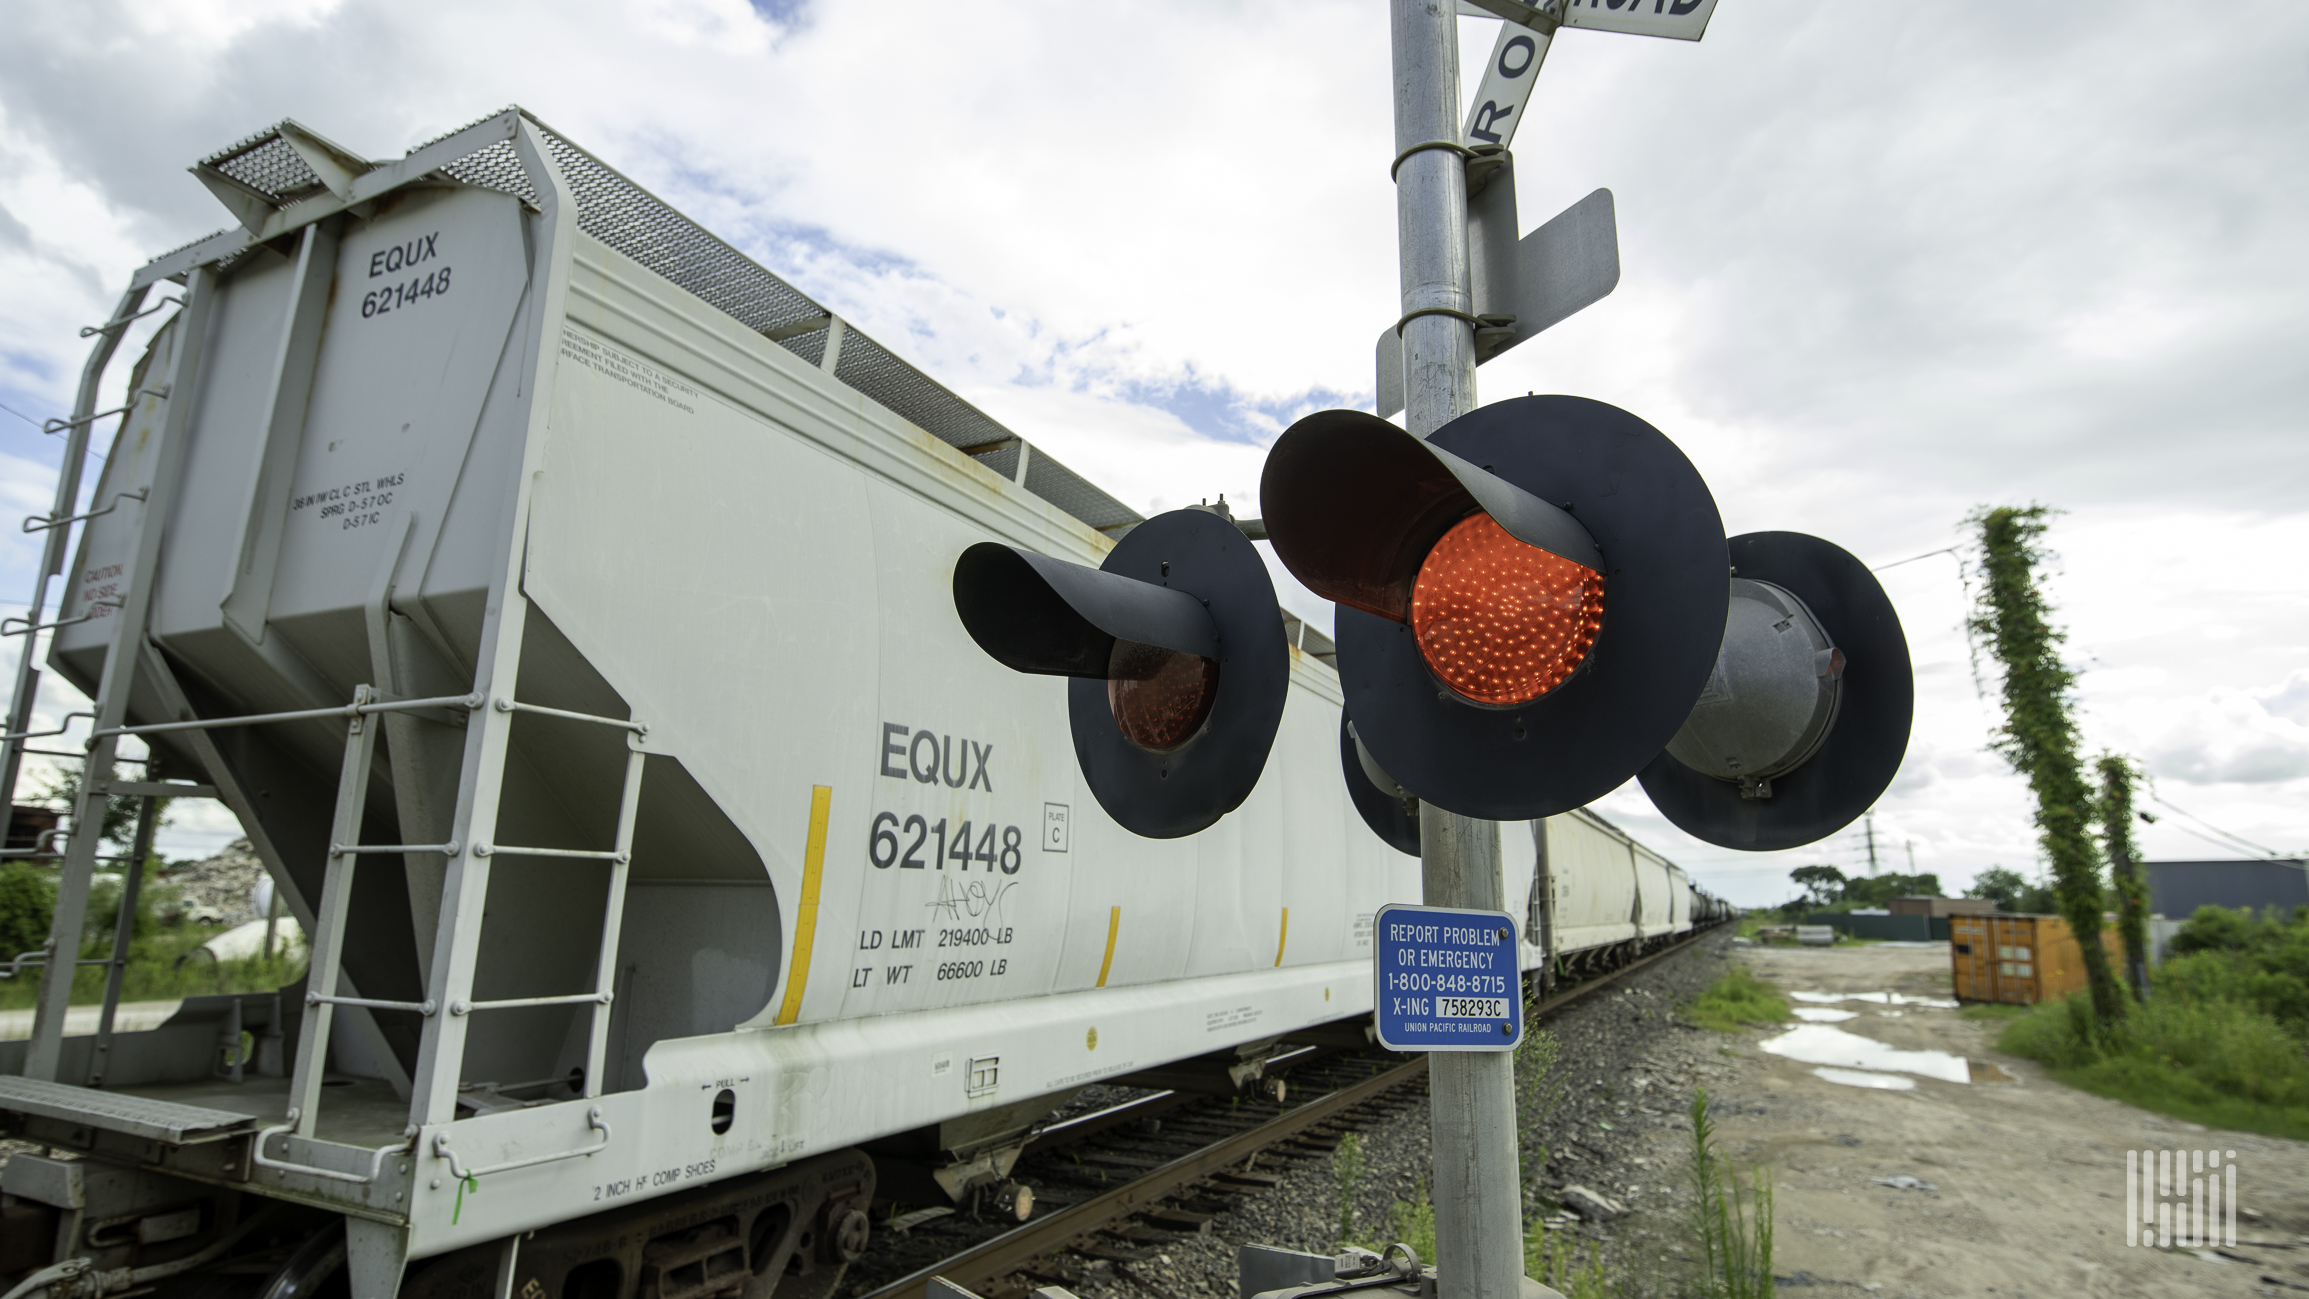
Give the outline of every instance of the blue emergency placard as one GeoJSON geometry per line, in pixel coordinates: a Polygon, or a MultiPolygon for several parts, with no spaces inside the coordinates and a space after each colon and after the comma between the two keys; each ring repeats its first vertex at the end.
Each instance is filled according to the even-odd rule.
{"type": "Polygon", "coordinates": [[[1376,1032],[1380,1044],[1397,1051],[1497,1051],[1513,1049],[1521,1040],[1524,1022],[1515,923],[1508,913],[1408,905],[1388,905],[1376,913],[1376,1032]]]}

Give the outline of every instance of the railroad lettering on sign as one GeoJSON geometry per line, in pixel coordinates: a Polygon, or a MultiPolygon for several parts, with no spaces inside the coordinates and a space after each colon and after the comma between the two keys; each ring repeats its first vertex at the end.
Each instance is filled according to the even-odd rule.
{"type": "Polygon", "coordinates": [[[1566,0],[1562,15],[1562,26],[1693,41],[1701,40],[1717,0],[1566,0]]]}
{"type": "Polygon", "coordinates": [[[1514,920],[1504,912],[1392,905],[1378,911],[1373,924],[1377,939],[1374,966],[1377,1034],[1381,1044],[1396,1050],[1456,1051],[1512,1049],[1522,1038],[1522,1001],[1514,920]]]}
{"type": "Polygon", "coordinates": [[[1513,23],[1503,23],[1463,131],[1467,143],[1508,146],[1525,113],[1540,66],[1550,44],[1551,35],[1513,23]]]}

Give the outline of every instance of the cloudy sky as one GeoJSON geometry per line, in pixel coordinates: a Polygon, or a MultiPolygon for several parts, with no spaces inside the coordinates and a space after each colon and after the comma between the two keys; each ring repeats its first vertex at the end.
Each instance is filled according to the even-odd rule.
{"type": "MultiPolygon", "coordinates": [[[[1962,517],[1982,503],[2057,505],[2053,591],[2072,639],[2087,743],[2140,757],[2172,814],[2143,834],[2152,858],[2235,856],[2187,834],[2211,826],[2284,851],[2309,846],[2309,324],[2309,6],[2273,0],[2190,8],[2139,0],[1871,4],[1724,0],[1702,44],[1569,31],[1551,51],[1516,152],[1527,229],[1600,185],[1616,192],[1624,275],[1615,295],[1482,371],[1487,396],[1566,391],[1625,405],[1669,433],[1709,477],[1730,530],[1810,530],[1879,565],[1963,544],[1962,517]]],[[[45,510],[58,446],[34,422],[65,412],[85,348],[76,327],[102,320],[135,265],[227,223],[186,165],[287,115],[380,159],[518,101],[1137,507],[1152,512],[1223,492],[1253,514],[1264,446],[1306,410],[1371,403],[1371,341],[1396,311],[1386,15],[1377,0],[1158,4],[507,0],[15,0],[0,69],[0,508],[45,510]]],[[[1958,555],[1937,554],[1884,573],[1916,652],[1919,714],[1905,767],[1873,818],[1881,861],[1960,884],[1990,864],[2035,869],[2024,790],[1984,745],[1993,723],[1960,627],[1967,601],[1958,555]]],[[[1704,847],[1666,827],[1631,783],[1600,808],[1739,901],[1778,901],[1794,864],[1866,865],[1857,835],[1765,859],[1704,847]]],[[[0,594],[22,603],[37,551],[0,527],[0,594]]],[[[162,848],[197,853],[231,832],[188,811],[162,848]]],[[[1488,52],[1496,22],[1461,21],[1470,64],[1488,52]]]]}

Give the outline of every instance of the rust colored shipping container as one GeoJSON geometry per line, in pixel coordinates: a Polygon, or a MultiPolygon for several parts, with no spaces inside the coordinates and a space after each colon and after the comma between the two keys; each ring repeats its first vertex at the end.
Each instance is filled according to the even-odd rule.
{"type": "MultiPolygon", "coordinates": [[[[1950,926],[1953,982],[1959,1000],[2027,1004],[2062,998],[2087,986],[2087,976],[2079,944],[2065,919],[2058,915],[1951,915],[1950,926]]],[[[2101,939],[2112,960],[2122,961],[2118,938],[2112,926],[2103,929],[2101,939]]]]}

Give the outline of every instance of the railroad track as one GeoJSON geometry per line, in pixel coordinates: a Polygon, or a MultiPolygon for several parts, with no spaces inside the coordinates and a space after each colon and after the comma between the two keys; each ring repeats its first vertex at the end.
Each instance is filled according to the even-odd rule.
{"type": "MultiPolygon", "coordinates": [[[[851,1276],[874,1285],[860,1299],[924,1299],[932,1276],[977,1288],[1071,1245],[1075,1253],[1127,1263],[1150,1257],[1179,1233],[1197,1231],[1241,1197],[1273,1186],[1280,1177],[1251,1168],[1256,1156],[1269,1156],[1269,1167],[1283,1169],[1328,1156],[1344,1134],[1408,1107],[1422,1096],[1428,1061],[1385,1052],[1305,1048],[1291,1059],[1290,1089],[1309,1098],[1290,1104],[1162,1092],[1069,1120],[1043,1131],[1022,1157],[1012,1176],[1038,1186],[1052,1211],[1006,1231],[963,1214],[907,1215],[902,1232],[879,1239],[873,1255],[852,1267],[851,1276]],[[879,1263],[860,1279],[861,1265],[879,1263]]],[[[1532,1004],[1526,1021],[1537,1023],[1633,973],[1687,949],[1712,928],[1532,1004]]]]}

